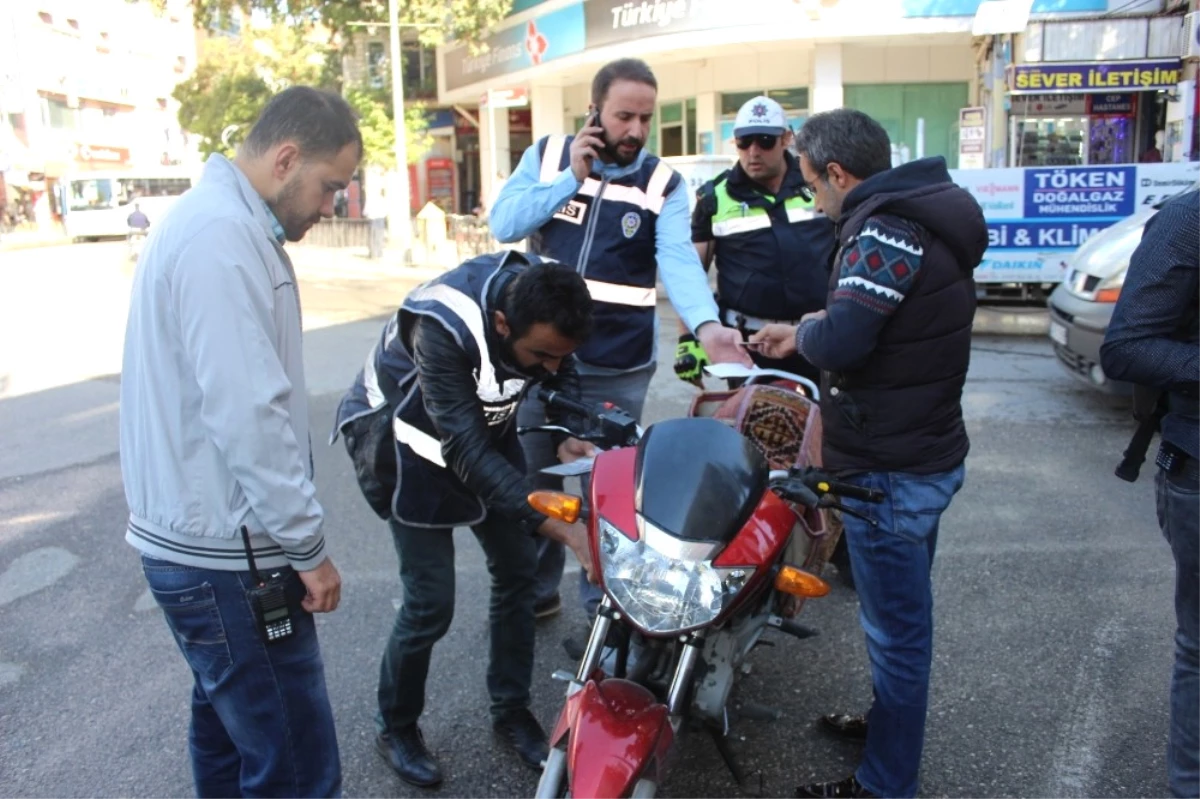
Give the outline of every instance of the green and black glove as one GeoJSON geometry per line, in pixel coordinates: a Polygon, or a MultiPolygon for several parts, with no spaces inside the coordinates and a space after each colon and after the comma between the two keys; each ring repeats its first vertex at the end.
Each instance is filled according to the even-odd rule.
{"type": "Polygon", "coordinates": [[[680,335],[677,347],[674,368],[677,377],[686,382],[695,383],[703,377],[703,370],[710,362],[706,353],[701,345],[692,333],[680,335]]]}

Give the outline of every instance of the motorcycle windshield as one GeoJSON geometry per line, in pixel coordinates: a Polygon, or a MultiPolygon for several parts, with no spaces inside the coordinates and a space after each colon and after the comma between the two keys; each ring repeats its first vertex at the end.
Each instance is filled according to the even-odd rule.
{"type": "Polygon", "coordinates": [[[684,418],[660,422],[649,427],[638,445],[635,473],[636,507],[646,520],[671,535],[686,540],[725,543],[732,539],[746,522],[767,488],[770,467],[756,447],[733,428],[717,420],[705,418],[684,418]]]}

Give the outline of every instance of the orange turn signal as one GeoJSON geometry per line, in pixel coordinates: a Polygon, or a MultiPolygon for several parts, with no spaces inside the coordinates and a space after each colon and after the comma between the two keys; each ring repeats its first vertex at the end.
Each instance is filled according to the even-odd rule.
{"type": "Polygon", "coordinates": [[[577,522],[581,511],[582,501],[580,497],[553,491],[536,491],[529,494],[527,499],[530,506],[544,515],[569,523],[577,522]]]}
{"type": "Polygon", "coordinates": [[[1100,303],[1116,303],[1121,293],[1121,287],[1102,288],[1095,293],[1095,302],[1100,303]]]}
{"type": "Polygon", "coordinates": [[[822,597],[829,593],[829,585],[818,577],[793,566],[782,566],[775,579],[775,588],[781,592],[800,597],[822,597]]]}

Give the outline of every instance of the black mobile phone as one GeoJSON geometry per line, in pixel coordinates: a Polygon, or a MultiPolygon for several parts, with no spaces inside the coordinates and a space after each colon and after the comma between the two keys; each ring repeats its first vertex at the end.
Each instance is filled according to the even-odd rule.
{"type": "Polygon", "coordinates": [[[592,111],[585,123],[585,127],[600,127],[600,115],[598,109],[592,111]]]}

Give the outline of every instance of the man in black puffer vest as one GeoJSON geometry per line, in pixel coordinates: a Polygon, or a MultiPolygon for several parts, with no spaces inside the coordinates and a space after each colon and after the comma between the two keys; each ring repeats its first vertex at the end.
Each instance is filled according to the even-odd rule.
{"type": "Polygon", "coordinates": [[[867,739],[861,766],[843,781],[800,786],[797,796],[915,796],[923,744],[932,649],[932,593],[930,576],[940,517],[963,482],[968,443],[960,401],[969,363],[971,327],[975,308],[973,273],[987,247],[988,235],[982,212],[970,194],[951,183],[943,158],[926,158],[891,169],[889,137],[880,125],[860,111],[840,109],[811,116],[796,140],[801,170],[819,208],[837,223],[838,245],[826,310],[803,316],[798,326],[770,325],[752,337],[770,357],[783,358],[797,352],[822,370],[823,464],[850,482],[885,493],[885,501],[876,505],[846,499],[844,504],[879,521],[877,528],[847,514],[843,519],[873,671],[874,702],[867,717],[834,715],[821,719],[833,731],[867,739]]]}

